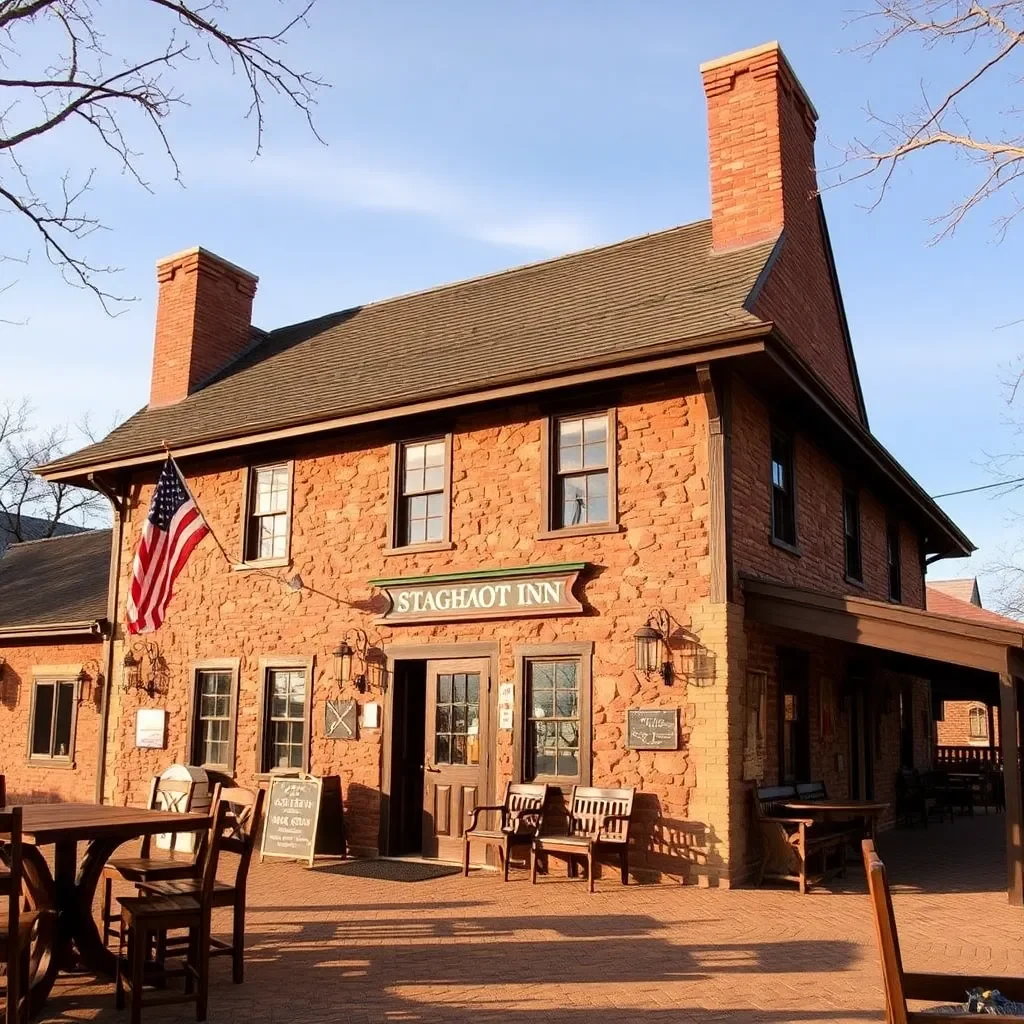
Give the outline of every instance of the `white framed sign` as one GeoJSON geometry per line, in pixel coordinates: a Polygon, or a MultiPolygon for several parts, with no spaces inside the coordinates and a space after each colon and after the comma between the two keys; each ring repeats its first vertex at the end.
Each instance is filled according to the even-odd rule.
{"type": "Polygon", "coordinates": [[[498,705],[514,705],[514,683],[510,682],[504,682],[499,685],[498,700],[498,705]]]}
{"type": "Polygon", "coordinates": [[[166,728],[167,714],[166,710],[157,708],[143,708],[136,711],[135,745],[137,748],[162,749],[166,746],[166,728]]]}

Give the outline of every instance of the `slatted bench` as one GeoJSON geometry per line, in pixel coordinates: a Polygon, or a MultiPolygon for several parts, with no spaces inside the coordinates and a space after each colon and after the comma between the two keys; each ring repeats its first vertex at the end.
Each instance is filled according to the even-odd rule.
{"type": "Polygon", "coordinates": [[[798,793],[797,785],[780,785],[758,788],[754,794],[754,814],[760,831],[762,848],[756,884],[762,885],[765,879],[797,882],[800,894],[806,894],[811,877],[808,872],[808,863],[812,858],[820,857],[822,870],[813,880],[818,881],[845,872],[845,849],[848,839],[848,830],[832,831],[823,823],[807,816],[795,816],[784,806],[788,800],[810,799],[798,793]],[[829,870],[828,859],[833,854],[837,862],[833,869],[829,870]]]}

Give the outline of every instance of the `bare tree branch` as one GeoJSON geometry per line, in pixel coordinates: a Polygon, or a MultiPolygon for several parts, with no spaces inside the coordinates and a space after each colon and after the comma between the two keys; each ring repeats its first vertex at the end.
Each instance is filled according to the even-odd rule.
{"type": "Polygon", "coordinates": [[[55,177],[30,174],[18,154],[40,138],[81,126],[100,142],[115,168],[149,191],[142,167],[147,132],[168,162],[173,181],[181,178],[167,126],[175,108],[186,102],[187,68],[198,62],[221,65],[244,82],[249,101],[246,116],[254,121],[256,155],[262,151],[269,97],[278,96],[297,111],[318,140],[313,118],[317,91],[326,84],[312,73],[295,69],[278,53],[298,27],[304,26],[316,0],[281,0],[291,11],[278,28],[260,33],[227,25],[233,12],[240,19],[251,14],[243,0],[140,0],[134,6],[137,18],[150,18],[145,30],[134,34],[133,51],[113,55],[106,50],[103,15],[116,16],[94,0],[0,0],[0,207],[30,225],[40,239],[44,254],[69,284],[92,291],[108,313],[114,314],[127,299],[109,290],[103,280],[118,269],[92,261],[82,243],[103,224],[83,206],[99,167],[55,177]],[[33,60],[25,54],[46,54],[33,60]]]}

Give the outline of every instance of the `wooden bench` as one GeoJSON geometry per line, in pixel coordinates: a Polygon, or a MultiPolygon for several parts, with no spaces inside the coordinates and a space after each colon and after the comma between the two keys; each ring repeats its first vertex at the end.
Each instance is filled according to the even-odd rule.
{"type": "MultiPolygon", "coordinates": [[[[938,1024],[945,1021],[977,1021],[981,1013],[952,1013],[949,1006],[921,1011],[908,1011],[906,999],[943,1001],[963,1006],[962,1001],[969,990],[978,989],[985,991],[996,989],[1009,1000],[1024,1001],[1024,979],[911,973],[904,972],[892,902],[884,867],[871,840],[864,840],[862,844],[863,858],[874,919],[877,943],[881,962],[887,1012],[887,1024],[938,1024]]],[[[1000,1015],[1000,1020],[1024,1024],[1024,1015],[1000,1015]]]]}
{"type": "Polygon", "coordinates": [[[506,787],[502,803],[498,805],[480,805],[473,808],[470,825],[464,834],[463,874],[468,876],[469,872],[471,842],[478,841],[490,846],[497,847],[505,881],[508,881],[511,854],[517,849],[525,849],[528,860],[534,837],[542,828],[544,811],[549,788],[546,784],[516,784],[508,783],[506,787]],[[500,812],[499,828],[494,829],[480,828],[480,816],[488,812],[500,812]]]}
{"type": "Polygon", "coordinates": [[[806,816],[795,816],[784,806],[788,800],[806,799],[798,794],[796,785],[779,785],[758,788],[754,794],[754,812],[761,836],[762,854],[758,870],[757,885],[762,885],[765,879],[797,882],[801,895],[806,893],[809,880],[808,863],[813,856],[821,856],[822,870],[816,881],[829,876],[828,855],[836,853],[839,863],[831,873],[845,873],[845,848],[848,837],[847,830],[831,830],[821,822],[806,816]],[[772,866],[773,855],[786,863],[772,866]]]}
{"type": "Polygon", "coordinates": [[[563,835],[539,835],[535,837],[531,881],[536,884],[539,857],[551,854],[566,858],[569,878],[576,877],[576,861],[585,859],[590,893],[594,892],[594,867],[601,854],[611,854],[618,858],[622,885],[627,885],[629,873],[629,829],[633,812],[634,788],[620,789],[573,786],[565,831],[563,835]]]}

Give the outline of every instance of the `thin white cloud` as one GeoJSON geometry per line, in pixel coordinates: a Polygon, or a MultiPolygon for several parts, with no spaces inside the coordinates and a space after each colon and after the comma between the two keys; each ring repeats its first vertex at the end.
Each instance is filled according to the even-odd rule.
{"type": "Polygon", "coordinates": [[[433,220],[450,232],[497,246],[558,253],[589,247],[601,238],[596,227],[585,215],[544,200],[485,192],[476,188],[415,171],[365,161],[347,152],[333,148],[284,156],[264,155],[253,162],[239,154],[220,153],[215,161],[207,155],[192,162],[186,176],[189,181],[247,190],[262,195],[273,195],[278,202],[284,197],[343,210],[372,210],[408,214],[433,220]]]}

